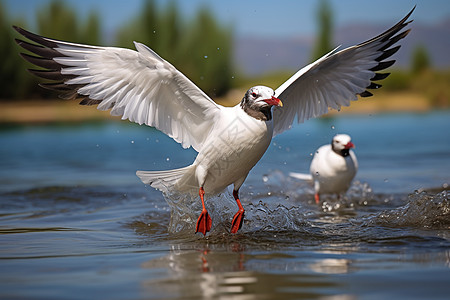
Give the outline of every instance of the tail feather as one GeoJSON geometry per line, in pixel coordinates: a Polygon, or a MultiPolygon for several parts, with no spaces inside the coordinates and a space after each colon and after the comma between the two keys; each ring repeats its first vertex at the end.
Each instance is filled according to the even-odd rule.
{"type": "Polygon", "coordinates": [[[313,178],[311,174],[300,173],[290,172],[289,175],[294,178],[307,181],[313,181],[313,178]]]}
{"type": "Polygon", "coordinates": [[[193,165],[178,169],[159,171],[137,171],[136,174],[141,180],[145,184],[147,184],[161,191],[167,191],[170,189],[175,189],[179,191],[185,191],[196,187],[195,183],[191,182],[195,176],[188,176],[193,174],[188,174],[194,171],[193,165]]]}

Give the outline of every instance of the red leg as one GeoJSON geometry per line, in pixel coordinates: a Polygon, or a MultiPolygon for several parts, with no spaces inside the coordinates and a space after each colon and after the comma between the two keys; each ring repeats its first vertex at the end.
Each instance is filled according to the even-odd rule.
{"type": "Polygon", "coordinates": [[[244,217],[244,209],[239,199],[238,192],[238,191],[233,190],[233,195],[236,201],[239,208],[239,210],[234,216],[232,221],[231,232],[232,233],[237,233],[237,232],[242,226],[243,221],[244,217]]]}
{"type": "Polygon", "coordinates": [[[319,204],[320,200],[319,193],[315,193],[315,196],[314,196],[316,204],[319,204]]]}
{"type": "Polygon", "coordinates": [[[200,187],[199,191],[199,195],[202,203],[202,212],[199,217],[197,221],[196,228],[196,232],[194,233],[200,232],[206,235],[207,232],[210,231],[212,225],[212,221],[205,207],[204,200],[204,195],[205,193],[203,187],[200,187]]]}

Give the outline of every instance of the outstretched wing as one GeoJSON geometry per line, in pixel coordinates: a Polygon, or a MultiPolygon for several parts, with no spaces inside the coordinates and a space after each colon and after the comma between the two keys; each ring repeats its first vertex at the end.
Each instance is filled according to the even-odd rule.
{"type": "Polygon", "coordinates": [[[14,27],[20,34],[39,45],[15,39],[21,47],[39,56],[20,54],[30,62],[46,70],[30,70],[34,75],[57,82],[55,83],[42,83],[43,87],[60,92],[60,97],[65,99],[82,98],[81,105],[97,105],[98,110],[106,110],[111,109],[111,115],[119,116],[130,121],[155,127],[174,139],[186,148],[190,146],[199,151],[213,124],[215,115],[221,112],[221,106],[217,104],[173,66],[143,44],[135,43],[137,51],[113,47],[99,47],[70,43],[46,38],[32,33],[18,27],[14,27]]]}
{"type": "Polygon", "coordinates": [[[274,136],[290,128],[296,115],[299,123],[303,122],[311,118],[319,116],[328,112],[329,107],[339,110],[341,106],[349,106],[351,100],[357,100],[357,96],[368,97],[373,95],[366,89],[377,89],[382,86],[375,82],[387,77],[390,73],[376,73],[393,65],[395,60],[384,61],[399,50],[400,45],[393,47],[397,42],[406,36],[410,30],[399,32],[412,21],[407,21],[415,8],[415,6],[401,21],[380,35],[365,42],[337,52],[337,48],[311,64],[303,68],[275,90],[275,96],[283,101],[283,108],[275,107],[273,112],[274,126],[274,136]]]}

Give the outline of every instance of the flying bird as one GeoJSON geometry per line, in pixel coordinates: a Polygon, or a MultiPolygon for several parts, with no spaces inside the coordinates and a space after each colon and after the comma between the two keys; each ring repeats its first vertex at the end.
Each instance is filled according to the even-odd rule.
{"type": "Polygon", "coordinates": [[[91,46],[61,41],[37,35],[18,27],[13,28],[33,43],[15,39],[21,47],[36,55],[22,54],[23,58],[44,69],[31,69],[30,73],[55,82],[40,84],[44,87],[59,92],[62,99],[82,98],[80,105],[96,105],[98,110],[111,110],[109,114],[138,123],[154,127],[166,134],[186,148],[191,147],[199,153],[191,165],[180,169],[161,171],[136,171],[143,182],[163,191],[169,189],[185,193],[198,192],[203,208],[196,224],[196,231],[205,234],[211,229],[212,222],[205,205],[205,199],[224,190],[227,186],[234,184],[233,195],[239,209],[232,219],[231,233],[236,233],[242,226],[245,211],[239,199],[239,190],[249,172],[260,159],[270,144],[272,137],[290,128],[296,118],[299,123],[326,113],[330,107],[336,109],[350,105],[350,101],[373,95],[369,90],[381,87],[377,82],[387,77],[389,73],[378,73],[393,64],[395,60],[386,60],[399,50],[400,46],[393,46],[408,34],[409,30],[401,31],[412,21],[407,21],[414,8],[400,21],[380,35],[360,44],[339,51],[335,49],[314,62],[301,69],[275,90],[264,86],[251,87],[245,94],[240,103],[233,107],[225,107],[216,103],[176,68],[144,44],[135,42],[136,51],[124,48],[91,46]]]}
{"type": "Polygon", "coordinates": [[[354,146],[349,135],[345,134],[338,134],[333,137],[331,144],[323,145],[316,150],[310,165],[310,174],[297,173],[291,172],[289,176],[303,180],[313,181],[315,193],[315,202],[320,203],[320,194],[335,194],[339,195],[346,192],[350,186],[352,181],[356,174],[358,169],[358,164],[356,156],[352,149],[354,146]]]}

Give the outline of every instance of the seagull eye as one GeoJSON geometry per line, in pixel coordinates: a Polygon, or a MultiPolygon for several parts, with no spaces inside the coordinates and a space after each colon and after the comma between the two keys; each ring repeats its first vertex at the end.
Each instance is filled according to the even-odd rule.
{"type": "Polygon", "coordinates": [[[257,98],[257,94],[254,92],[252,92],[251,95],[253,98],[257,98]]]}

